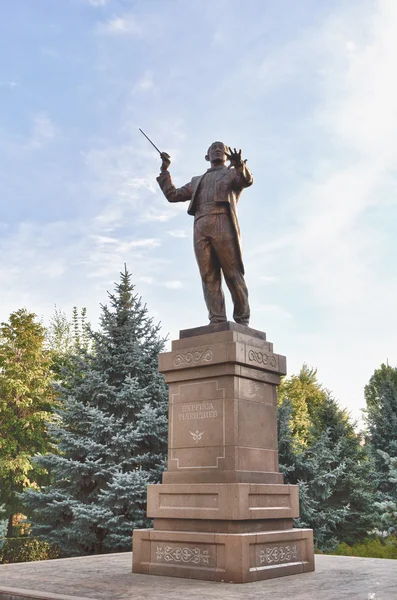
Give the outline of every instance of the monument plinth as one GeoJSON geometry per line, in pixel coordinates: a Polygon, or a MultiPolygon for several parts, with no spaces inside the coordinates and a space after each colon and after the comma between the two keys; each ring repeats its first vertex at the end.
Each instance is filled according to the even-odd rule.
{"type": "Polygon", "coordinates": [[[314,570],[313,536],[311,530],[293,528],[293,519],[299,516],[298,486],[283,484],[283,476],[278,469],[276,388],[286,371],[286,358],[274,352],[264,333],[236,323],[226,322],[180,332],[180,339],[172,342],[172,351],[160,355],[159,368],[169,386],[169,426],[168,471],[163,474],[163,484],[148,485],[147,516],[154,519],[154,529],[133,530],[133,572],[241,583],[314,570]]]}

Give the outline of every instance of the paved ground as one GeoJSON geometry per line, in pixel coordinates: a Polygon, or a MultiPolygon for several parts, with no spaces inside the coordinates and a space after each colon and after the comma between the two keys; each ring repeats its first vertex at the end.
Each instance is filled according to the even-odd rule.
{"type": "Polygon", "coordinates": [[[397,600],[397,561],[390,560],[328,556],[316,556],[316,572],[245,584],[229,584],[135,574],[131,573],[131,553],[117,554],[6,565],[0,565],[0,600],[104,600],[203,600],[301,600],[397,600]]]}

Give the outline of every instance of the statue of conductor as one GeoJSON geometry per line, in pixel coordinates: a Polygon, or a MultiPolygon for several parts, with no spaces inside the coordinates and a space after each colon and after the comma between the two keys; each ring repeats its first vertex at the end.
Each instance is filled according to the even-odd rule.
{"type": "Polygon", "coordinates": [[[203,175],[194,177],[190,182],[178,189],[174,186],[168,169],[171,163],[170,156],[164,152],[160,154],[162,161],[161,172],[157,179],[160,187],[169,202],[179,202],[190,201],[187,213],[194,216],[194,249],[201,276],[205,301],[208,309],[210,324],[226,321],[225,302],[221,282],[221,272],[231,293],[234,306],[233,317],[235,322],[245,325],[249,325],[250,311],[248,300],[248,291],[245,283],[240,241],[240,234],[236,209],[242,190],[253,183],[252,175],[241,157],[241,150],[232,149],[217,141],[211,144],[205,157],[211,166],[203,175]],[[226,161],[230,162],[229,167],[225,165],[226,161]]]}

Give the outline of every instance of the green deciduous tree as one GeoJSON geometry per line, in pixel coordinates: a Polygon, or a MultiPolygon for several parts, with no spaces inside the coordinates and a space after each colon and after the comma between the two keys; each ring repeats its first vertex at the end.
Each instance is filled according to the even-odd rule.
{"type": "Polygon", "coordinates": [[[54,402],[54,395],[52,387],[51,357],[44,347],[45,331],[33,313],[21,309],[11,314],[8,322],[0,325],[0,503],[4,503],[9,521],[8,536],[12,533],[12,515],[20,510],[21,504],[17,494],[37,480],[39,473],[32,463],[32,455],[48,451],[50,444],[46,429],[47,423],[51,416],[51,409],[54,402]]]}
{"type": "Polygon", "coordinates": [[[284,378],[281,383],[278,390],[278,402],[281,406],[287,399],[291,407],[291,417],[290,426],[293,446],[298,451],[310,446],[315,440],[313,425],[318,423],[318,412],[322,408],[327,397],[327,391],[317,382],[317,369],[309,368],[305,363],[298,375],[294,375],[289,378],[284,378]]]}
{"type": "Polygon", "coordinates": [[[167,424],[168,394],[163,378],[158,372],[158,355],[164,346],[164,340],[159,337],[159,328],[148,316],[146,307],[138,296],[134,295],[129,273],[125,270],[114,294],[109,295],[111,308],[102,305],[101,326],[100,332],[87,329],[92,346],[91,350],[80,349],[65,377],[59,390],[62,407],[57,412],[59,422],[51,427],[51,431],[58,445],[59,454],[50,454],[39,459],[39,464],[51,471],[53,482],[39,491],[27,490],[25,501],[32,512],[33,532],[45,540],[57,544],[67,556],[130,549],[132,528],[147,526],[145,507],[147,482],[158,482],[165,463],[167,444],[167,424]]]}

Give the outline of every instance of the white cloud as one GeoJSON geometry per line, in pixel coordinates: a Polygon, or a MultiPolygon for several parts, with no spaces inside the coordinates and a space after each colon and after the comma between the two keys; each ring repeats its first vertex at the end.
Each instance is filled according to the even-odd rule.
{"type": "Polygon", "coordinates": [[[133,89],[133,93],[142,92],[146,92],[150,90],[153,90],[155,86],[154,83],[153,75],[150,71],[146,71],[142,78],[136,83],[133,89]]]}
{"type": "Polygon", "coordinates": [[[43,56],[47,56],[51,58],[54,58],[59,59],[60,57],[60,55],[55,49],[47,47],[44,47],[40,48],[40,51],[43,56]]]}
{"type": "Polygon", "coordinates": [[[114,17],[105,22],[101,22],[97,24],[97,33],[104,35],[113,35],[117,36],[124,35],[140,35],[142,32],[140,25],[137,23],[136,18],[132,15],[128,15],[123,17],[114,17]]]}
{"type": "Polygon", "coordinates": [[[160,244],[159,240],[153,239],[146,239],[142,240],[138,240],[130,242],[129,245],[132,248],[154,248],[160,246],[160,244]]]}
{"type": "Polygon", "coordinates": [[[165,222],[171,219],[174,215],[174,213],[170,211],[166,213],[160,212],[162,211],[157,210],[153,207],[145,212],[141,215],[141,220],[144,221],[154,221],[165,222]]]}
{"type": "MultiPolygon", "coordinates": [[[[397,186],[394,173],[397,159],[397,83],[394,75],[397,52],[397,4],[388,0],[378,0],[370,4],[369,10],[348,9],[329,19],[314,37],[301,43],[303,47],[312,48],[310,63],[320,85],[316,109],[300,123],[291,135],[299,136],[295,151],[305,153],[305,143],[314,147],[306,173],[285,207],[290,217],[285,245],[273,245],[271,267],[284,266],[284,279],[297,286],[297,292],[289,294],[287,308],[292,310],[296,301],[307,328],[312,332],[305,335],[297,331],[293,345],[286,336],[284,342],[287,348],[291,346],[289,359],[296,371],[304,360],[319,367],[326,384],[344,404],[348,404],[357,417],[359,407],[364,405],[363,388],[373,371],[387,356],[397,358],[391,332],[397,331],[397,320],[394,307],[397,301],[397,286],[394,269],[387,266],[396,250],[394,240],[378,227],[377,216],[391,219],[397,215],[397,186]]],[[[265,255],[265,245],[255,252],[255,262],[265,255]]],[[[310,69],[307,58],[299,67],[310,69]]],[[[296,169],[302,169],[300,159],[295,159],[296,169]]],[[[301,50],[300,55],[307,56],[307,50],[301,50]]]]}
{"type": "Polygon", "coordinates": [[[28,141],[28,147],[33,148],[41,148],[53,140],[58,135],[59,129],[51,119],[45,113],[41,113],[36,115],[33,119],[31,133],[30,137],[28,141]]]}
{"type": "Polygon", "coordinates": [[[133,281],[154,282],[160,274],[164,277],[166,260],[155,252],[161,243],[154,238],[130,239],[127,231],[119,238],[102,235],[94,218],[87,220],[76,220],[42,223],[26,222],[19,225],[14,231],[10,230],[5,232],[0,241],[0,254],[8,257],[7,262],[0,266],[0,286],[2,290],[2,296],[0,321],[6,319],[11,312],[24,306],[46,318],[52,313],[54,304],[69,307],[78,304],[89,307],[95,318],[100,301],[106,300],[106,290],[111,290],[118,271],[125,262],[133,276],[133,281]]]}
{"type": "Polygon", "coordinates": [[[130,248],[155,248],[160,246],[160,241],[154,238],[134,240],[130,241],[123,241],[123,243],[120,239],[99,235],[91,235],[90,237],[94,240],[97,246],[103,247],[107,246],[112,245],[117,247],[124,252],[130,248]]]}
{"type": "Polygon", "coordinates": [[[175,290],[177,289],[181,289],[183,286],[182,282],[178,280],[171,280],[173,281],[168,281],[164,282],[164,285],[166,288],[175,290]]]}
{"type": "Polygon", "coordinates": [[[88,0],[88,3],[93,6],[96,7],[104,6],[110,2],[110,0],[88,0]]]}
{"type": "Polygon", "coordinates": [[[328,51],[334,55],[334,65],[323,73],[324,102],[315,115],[315,126],[323,130],[335,153],[325,173],[312,179],[300,192],[300,228],[295,238],[295,246],[302,262],[304,279],[309,282],[316,295],[326,304],[337,305],[361,301],[377,294],[377,271],[373,268],[382,250],[378,233],[366,217],[370,210],[396,203],[397,186],[391,178],[397,161],[397,83],[394,75],[397,52],[397,4],[386,0],[378,0],[376,13],[358,22],[348,20],[342,28],[339,20],[330,22],[324,36],[328,51]],[[349,32],[348,53],[342,34],[346,28],[349,32]]]}
{"type": "MultiPolygon", "coordinates": [[[[98,226],[105,227],[110,231],[123,225],[128,219],[151,220],[162,220],[162,212],[157,208],[160,204],[156,187],[155,174],[150,170],[150,163],[146,159],[147,154],[140,152],[136,145],[132,143],[111,144],[105,143],[82,154],[87,168],[87,177],[89,181],[90,194],[97,199],[99,209],[96,216],[98,226]]],[[[171,219],[172,213],[166,216],[171,219]]]]}
{"type": "Polygon", "coordinates": [[[175,238],[187,238],[189,237],[189,233],[185,230],[171,230],[167,233],[171,236],[175,238]]]}
{"type": "Polygon", "coordinates": [[[290,319],[294,316],[287,310],[282,307],[277,305],[255,304],[252,308],[253,312],[264,313],[268,314],[275,317],[285,319],[290,319]]]}
{"type": "Polygon", "coordinates": [[[10,79],[12,80],[4,81],[0,81],[0,87],[7,87],[11,89],[12,89],[18,85],[18,82],[14,79],[10,79]]]}
{"type": "Polygon", "coordinates": [[[0,266],[0,284],[2,291],[1,313],[4,320],[11,312],[25,306],[34,311],[43,312],[47,302],[51,305],[69,292],[62,284],[64,276],[68,276],[74,261],[74,256],[78,256],[82,250],[81,241],[77,242],[73,237],[81,232],[81,226],[77,223],[70,224],[62,221],[42,224],[24,222],[20,223],[16,229],[3,236],[0,242],[0,255],[8,255],[7,264],[0,266]]]}
{"type": "MultiPolygon", "coordinates": [[[[275,236],[270,230],[265,243],[260,243],[246,255],[254,260],[257,271],[277,267],[281,261],[290,271],[289,277],[303,284],[315,303],[328,310],[360,306],[370,310],[376,302],[379,289],[379,277],[386,241],[372,223],[370,213],[397,206],[397,186],[393,177],[397,158],[397,83],[394,75],[397,52],[397,4],[389,0],[377,0],[362,10],[352,6],[334,13],[322,26],[298,41],[292,41],[288,48],[267,57],[267,64],[278,65],[278,74],[272,82],[273,89],[290,77],[299,78],[302,73],[314,73],[310,84],[318,95],[314,109],[295,121],[289,133],[289,141],[296,155],[291,160],[285,152],[284,161],[292,160],[297,182],[284,207],[286,217],[282,235],[279,227],[275,236]],[[302,165],[306,158],[299,157],[312,151],[307,167],[302,165]],[[304,177],[296,176],[301,170],[308,174],[304,177]]],[[[382,285],[389,289],[392,283],[385,274],[382,285]]]]}

